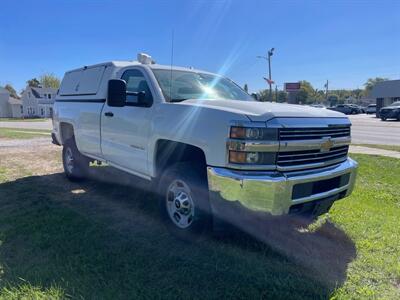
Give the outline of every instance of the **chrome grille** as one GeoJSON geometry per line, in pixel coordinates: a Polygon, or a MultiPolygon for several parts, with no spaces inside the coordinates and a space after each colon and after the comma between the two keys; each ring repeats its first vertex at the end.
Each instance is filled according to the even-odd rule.
{"type": "Polygon", "coordinates": [[[339,127],[332,127],[314,128],[316,127],[310,128],[281,128],[279,131],[279,135],[280,141],[304,140],[309,140],[313,139],[313,140],[325,138],[330,137],[330,138],[349,137],[350,135],[350,126],[341,126],[339,127]]]}
{"type": "Polygon", "coordinates": [[[327,151],[322,153],[320,149],[310,150],[297,151],[283,152],[279,152],[277,158],[277,163],[278,167],[292,169],[298,169],[293,167],[309,168],[325,166],[337,163],[346,160],[349,146],[347,144],[346,146],[334,147],[327,151]]]}

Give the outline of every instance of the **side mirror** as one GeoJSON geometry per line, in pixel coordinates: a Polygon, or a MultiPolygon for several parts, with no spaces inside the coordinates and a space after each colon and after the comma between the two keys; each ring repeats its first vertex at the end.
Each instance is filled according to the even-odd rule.
{"type": "Polygon", "coordinates": [[[121,107],[125,106],[126,100],[126,83],[124,80],[116,79],[110,79],[108,83],[108,93],[107,104],[111,107],[121,107]]]}
{"type": "Polygon", "coordinates": [[[146,95],[145,91],[140,91],[142,92],[138,92],[137,97],[138,103],[141,104],[146,104],[147,100],[146,99],[146,95]]]}

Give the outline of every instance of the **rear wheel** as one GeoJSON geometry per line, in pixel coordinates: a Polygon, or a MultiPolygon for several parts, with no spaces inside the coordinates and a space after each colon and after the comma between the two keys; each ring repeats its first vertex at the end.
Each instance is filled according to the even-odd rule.
{"type": "Polygon", "coordinates": [[[167,168],[160,180],[158,192],[159,192],[160,210],[162,218],[168,230],[174,235],[181,239],[188,241],[196,241],[204,237],[211,227],[211,212],[209,204],[206,179],[201,168],[196,166],[192,163],[179,163],[167,168]]]}
{"type": "Polygon", "coordinates": [[[386,121],[386,118],[381,116],[381,120],[384,121],[386,121]]]}
{"type": "Polygon", "coordinates": [[[82,180],[86,175],[88,171],[89,165],[89,159],[81,154],[77,148],[74,137],[72,137],[66,141],[63,146],[63,150],[62,155],[64,171],[66,175],[66,177],[72,181],[82,180]]]}

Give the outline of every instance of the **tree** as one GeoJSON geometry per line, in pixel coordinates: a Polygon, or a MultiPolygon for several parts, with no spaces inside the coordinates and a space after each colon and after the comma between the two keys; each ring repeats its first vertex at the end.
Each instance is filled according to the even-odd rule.
{"type": "Polygon", "coordinates": [[[285,91],[278,91],[278,96],[277,98],[279,103],[287,102],[288,99],[287,94],[285,91]]]}
{"type": "Polygon", "coordinates": [[[352,96],[357,99],[360,99],[361,98],[363,94],[363,90],[361,89],[356,89],[352,91],[352,96]]]}
{"type": "Polygon", "coordinates": [[[313,98],[313,97],[316,93],[310,82],[303,80],[301,81],[300,82],[300,89],[297,94],[296,97],[296,101],[301,104],[312,103],[314,99],[313,98]]]}
{"type": "Polygon", "coordinates": [[[269,101],[269,90],[265,89],[260,91],[259,90],[258,95],[259,101],[266,102],[264,101],[269,101]]]}
{"type": "Polygon", "coordinates": [[[244,89],[248,94],[248,85],[246,84],[244,84],[244,89]]]}
{"type": "Polygon", "coordinates": [[[58,89],[60,85],[60,80],[55,75],[51,73],[46,73],[48,74],[43,74],[40,78],[40,84],[43,86],[41,87],[50,88],[58,89]]]}
{"type": "Polygon", "coordinates": [[[389,79],[387,78],[377,77],[375,78],[369,78],[365,84],[364,83],[365,90],[365,94],[366,96],[370,93],[372,89],[378,82],[386,81],[389,79]]]}
{"type": "Polygon", "coordinates": [[[4,86],[4,90],[5,89],[9,92],[11,97],[18,99],[19,99],[19,97],[16,91],[12,86],[11,84],[7,84],[4,86]]]}
{"type": "MultiPolygon", "coordinates": [[[[335,94],[331,94],[330,96],[329,94],[328,100],[330,104],[330,106],[336,106],[338,104],[339,100],[339,96],[335,94]]],[[[343,99],[342,102],[343,104],[343,99]]]]}
{"type": "Polygon", "coordinates": [[[40,85],[39,79],[38,81],[36,78],[33,78],[31,79],[26,82],[29,87],[39,87],[40,85]]]}
{"type": "Polygon", "coordinates": [[[297,92],[296,97],[296,102],[299,104],[306,104],[307,102],[307,100],[309,96],[307,91],[303,89],[301,89],[297,92]]]}

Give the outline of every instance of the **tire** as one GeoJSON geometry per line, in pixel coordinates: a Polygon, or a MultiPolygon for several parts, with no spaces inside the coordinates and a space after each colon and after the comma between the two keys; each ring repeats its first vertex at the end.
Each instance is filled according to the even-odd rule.
{"type": "Polygon", "coordinates": [[[74,137],[72,137],[66,141],[63,146],[62,156],[64,171],[67,178],[72,181],[78,181],[84,179],[88,172],[89,166],[89,159],[81,154],[77,148],[74,137]]]}
{"type": "Polygon", "coordinates": [[[386,118],[381,116],[381,120],[384,121],[386,121],[386,118]]]}
{"type": "Polygon", "coordinates": [[[198,166],[196,166],[192,163],[177,163],[166,169],[160,179],[158,187],[159,205],[161,217],[167,229],[176,237],[184,241],[195,242],[204,239],[211,228],[212,220],[208,194],[208,189],[205,170],[198,166]]]}

